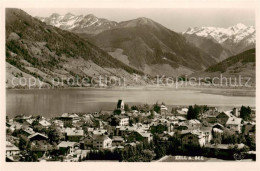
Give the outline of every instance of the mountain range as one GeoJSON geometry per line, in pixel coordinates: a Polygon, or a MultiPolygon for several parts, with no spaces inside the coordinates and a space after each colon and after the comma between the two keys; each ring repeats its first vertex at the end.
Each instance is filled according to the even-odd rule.
{"type": "Polygon", "coordinates": [[[127,21],[117,22],[97,17],[92,14],[86,15],[74,15],[70,13],[60,15],[55,13],[48,17],[36,17],[46,23],[77,34],[81,37],[91,42],[104,50],[117,59],[130,66],[140,70],[147,74],[152,75],[162,74],[171,75],[175,72],[175,75],[188,74],[205,69],[211,65],[224,60],[229,57],[255,47],[255,28],[252,26],[246,26],[240,23],[227,28],[209,27],[200,27],[189,28],[179,36],[173,31],[150,19],[143,17],[127,21]],[[190,51],[191,55],[179,52],[183,50],[190,51]],[[190,49],[195,49],[193,46],[197,47],[196,52],[190,49]],[[196,65],[191,65],[191,63],[196,65]]]}
{"type": "Polygon", "coordinates": [[[188,74],[205,69],[211,65],[217,63],[215,57],[187,42],[184,36],[171,30],[156,22],[148,18],[141,17],[133,20],[118,22],[110,21],[106,19],[101,19],[92,15],[78,16],[69,14],[63,15],[53,14],[49,17],[45,18],[37,18],[46,23],[75,33],[96,45],[117,59],[129,66],[140,70],[146,74],[154,76],[157,75],[168,75],[175,76],[188,74]]]}
{"type": "MultiPolygon", "coordinates": [[[[206,27],[198,28],[189,28],[186,32],[180,33],[175,32],[148,18],[142,17],[136,19],[120,22],[110,21],[107,19],[99,18],[91,14],[87,15],[75,15],[68,13],[65,15],[53,14],[49,17],[44,18],[40,17],[33,17],[19,9],[6,9],[6,53],[7,87],[10,86],[11,79],[14,77],[33,77],[38,78],[44,82],[46,87],[51,86],[51,78],[74,78],[87,76],[91,78],[101,75],[124,77],[128,80],[130,80],[129,85],[142,85],[147,84],[147,80],[139,79],[139,82],[134,82],[136,74],[140,76],[146,74],[153,77],[157,75],[176,76],[187,75],[199,73],[210,73],[210,67],[217,65],[231,56],[235,56],[241,52],[255,47],[255,32],[254,27],[248,27],[242,24],[238,24],[227,29],[221,28],[206,27]]],[[[70,86],[68,82],[64,81],[65,87],[70,86]]]]}
{"type": "Polygon", "coordinates": [[[255,38],[255,34],[256,34],[254,26],[247,26],[241,23],[239,23],[235,25],[227,28],[209,27],[200,27],[188,28],[187,31],[186,31],[182,33],[186,38],[188,41],[192,42],[195,46],[200,48],[206,51],[207,52],[212,52],[211,54],[213,55],[221,61],[230,56],[238,54],[249,49],[255,48],[256,39],[255,38]]]}

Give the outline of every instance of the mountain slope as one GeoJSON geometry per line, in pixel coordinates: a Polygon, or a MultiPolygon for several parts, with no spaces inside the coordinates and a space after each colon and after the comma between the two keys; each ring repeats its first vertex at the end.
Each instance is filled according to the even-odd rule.
{"type": "MultiPolygon", "coordinates": [[[[125,76],[130,80],[134,79],[133,73],[141,74],[143,73],[126,65],[112,57],[101,49],[72,33],[46,24],[32,17],[20,9],[6,9],[6,48],[7,76],[8,74],[7,82],[7,86],[11,86],[10,84],[12,77],[23,77],[25,74],[30,75],[43,81],[48,86],[52,86],[52,78],[63,79],[61,78],[79,77],[81,78],[87,76],[92,78],[98,75],[117,76],[125,76]]],[[[68,82],[64,81],[66,86],[69,86],[68,82]]]]}
{"type": "MultiPolygon", "coordinates": [[[[217,51],[220,54],[225,51],[226,55],[230,54],[230,53],[234,55],[255,47],[255,28],[252,26],[246,26],[243,24],[239,23],[235,25],[227,28],[207,27],[203,27],[199,28],[197,27],[193,28],[189,28],[188,30],[183,33],[183,35],[185,35],[189,41],[194,42],[199,39],[199,41],[206,41],[211,40],[217,44],[221,45],[222,49],[221,48],[217,51]]],[[[202,49],[208,50],[208,46],[204,47],[197,43],[194,43],[199,47],[202,49]]],[[[209,45],[209,47],[213,45],[212,41],[209,45]]],[[[221,56],[217,54],[214,55],[220,56],[220,59],[222,59],[221,56]]]]}
{"type": "Polygon", "coordinates": [[[148,74],[155,75],[159,72],[162,74],[173,75],[177,75],[188,74],[206,68],[211,65],[216,63],[216,60],[206,53],[187,42],[183,36],[170,30],[150,19],[146,18],[140,18],[132,20],[118,23],[117,27],[113,29],[104,31],[94,36],[89,38],[96,45],[108,52],[112,53],[120,49],[123,55],[127,56],[128,64],[143,71],[148,74]]]}
{"type": "MultiPolygon", "coordinates": [[[[212,78],[215,77],[219,77],[221,73],[223,77],[231,78],[233,79],[241,77],[241,78],[250,77],[251,79],[251,83],[255,84],[256,72],[255,74],[256,68],[256,58],[255,49],[251,49],[234,56],[232,56],[217,64],[211,66],[204,71],[202,72],[198,72],[191,75],[191,77],[204,77],[202,78],[208,77],[212,78]]],[[[244,81],[246,80],[242,80],[242,82],[244,81]]]]}
{"type": "Polygon", "coordinates": [[[233,54],[229,49],[225,48],[220,44],[213,40],[205,37],[198,36],[195,34],[184,34],[185,37],[187,41],[191,43],[202,50],[211,55],[219,62],[225,59],[233,54]]]}

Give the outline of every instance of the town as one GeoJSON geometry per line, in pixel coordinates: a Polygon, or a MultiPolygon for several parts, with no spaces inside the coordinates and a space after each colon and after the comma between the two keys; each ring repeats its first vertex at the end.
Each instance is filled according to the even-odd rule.
{"type": "Polygon", "coordinates": [[[237,160],[250,159],[255,162],[255,154],[256,146],[255,137],[256,131],[255,110],[245,106],[224,111],[219,110],[215,107],[203,105],[183,106],[173,106],[170,111],[166,104],[157,102],[153,105],[146,104],[130,106],[119,99],[113,111],[106,111],[102,110],[98,112],[88,113],[65,113],[59,116],[51,118],[46,118],[42,116],[36,116],[18,115],[13,118],[6,117],[6,161],[11,162],[35,162],[52,161],[75,162],[98,161],[143,162],[157,161],[168,155],[173,156],[177,156],[181,159],[187,156],[200,156],[206,158],[216,158],[224,160],[237,160]]]}

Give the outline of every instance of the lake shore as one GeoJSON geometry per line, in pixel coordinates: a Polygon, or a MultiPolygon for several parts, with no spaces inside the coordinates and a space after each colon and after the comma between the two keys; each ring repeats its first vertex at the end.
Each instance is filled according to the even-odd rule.
{"type": "Polygon", "coordinates": [[[67,90],[73,89],[78,90],[76,89],[82,90],[86,89],[87,90],[119,90],[117,91],[124,90],[130,90],[128,91],[135,90],[157,90],[155,91],[164,90],[169,90],[176,91],[180,90],[195,91],[200,91],[201,93],[208,94],[218,95],[231,96],[238,96],[251,97],[255,97],[256,95],[256,88],[254,87],[242,88],[244,87],[239,88],[231,87],[193,87],[193,86],[173,87],[167,86],[169,87],[163,86],[128,86],[124,87],[76,87],[56,88],[38,88],[26,89],[8,88],[5,90],[38,90],[36,89],[42,90],[51,89],[56,90],[69,89],[67,90]]]}

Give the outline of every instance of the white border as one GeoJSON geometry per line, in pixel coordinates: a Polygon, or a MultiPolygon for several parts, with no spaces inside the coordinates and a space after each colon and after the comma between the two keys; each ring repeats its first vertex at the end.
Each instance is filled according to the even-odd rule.
{"type": "MultiPolygon", "coordinates": [[[[250,0],[206,0],[152,0],[127,0],[129,1],[121,0],[76,0],[64,1],[58,0],[54,1],[48,0],[42,1],[44,0],[0,0],[1,9],[0,20],[0,29],[1,33],[0,42],[1,49],[0,50],[1,55],[0,66],[0,112],[1,129],[0,136],[0,162],[0,170],[6,171],[13,170],[31,170],[35,171],[58,170],[104,170],[141,170],[176,170],[208,170],[212,171],[217,170],[237,170],[235,171],[256,170],[260,167],[258,157],[256,162],[216,162],[194,163],[176,162],[164,163],[153,162],[149,163],[120,163],[106,162],[102,163],[100,162],[64,163],[58,162],[36,163],[9,163],[5,162],[5,125],[6,107],[5,100],[6,96],[5,85],[5,8],[13,7],[16,8],[252,8],[256,10],[256,37],[257,43],[256,47],[257,61],[256,71],[257,75],[256,80],[257,84],[260,85],[258,76],[260,72],[259,63],[259,43],[258,45],[259,37],[259,12],[260,4],[259,0],[254,1],[250,0]]],[[[260,96],[258,87],[257,85],[256,97],[256,109],[258,114],[259,108],[258,110],[259,101],[258,97],[260,96]]],[[[259,137],[257,135],[257,147],[258,147],[259,137]]],[[[257,113],[257,123],[259,119],[259,117],[257,113]]],[[[256,134],[259,135],[258,128],[256,134]]]]}

